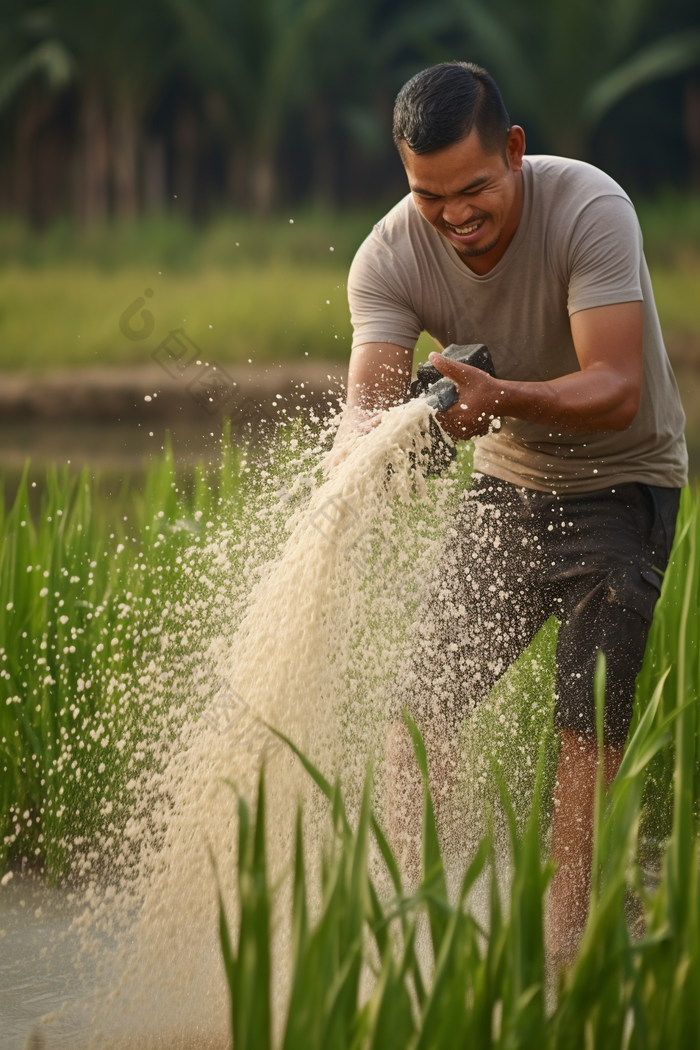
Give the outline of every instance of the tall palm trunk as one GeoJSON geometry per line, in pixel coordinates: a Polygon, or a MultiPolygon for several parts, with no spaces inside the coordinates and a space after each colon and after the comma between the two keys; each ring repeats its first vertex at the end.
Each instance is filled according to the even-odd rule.
{"type": "Polygon", "coordinates": [[[87,84],[82,95],[80,105],[75,185],[75,210],[78,219],[85,223],[103,221],[108,215],[109,140],[107,122],[103,97],[95,86],[87,84]]]}
{"type": "Polygon", "coordinates": [[[143,146],[143,203],[145,210],[152,213],[163,211],[166,205],[167,189],[167,161],[166,144],[163,137],[152,137],[145,139],[143,146]]]}
{"type": "Polygon", "coordinates": [[[684,130],[691,158],[691,185],[694,190],[700,190],[700,84],[697,80],[689,79],[685,86],[684,113],[684,130]]]}
{"type": "Polygon", "coordinates": [[[246,208],[250,202],[250,191],[251,173],[250,152],[245,143],[240,140],[231,143],[227,152],[227,196],[228,204],[234,208],[246,208]]]}
{"type": "Polygon", "coordinates": [[[177,199],[174,203],[177,211],[182,211],[190,215],[194,213],[199,141],[196,113],[191,105],[185,105],[179,110],[174,129],[174,144],[175,148],[173,178],[174,195],[177,199]]]}
{"type": "Polygon", "coordinates": [[[586,160],[588,156],[589,148],[588,136],[576,126],[573,120],[562,119],[556,126],[550,125],[547,134],[547,140],[552,143],[553,151],[555,155],[573,159],[586,160]]]}
{"type": "Polygon", "coordinates": [[[121,98],[115,106],[112,128],[112,165],[116,215],[121,218],[130,219],[135,215],[137,208],[137,163],[138,129],[134,108],[130,101],[121,98]]]}
{"type": "Polygon", "coordinates": [[[28,219],[34,218],[34,201],[36,154],[36,136],[47,117],[53,104],[47,100],[42,100],[32,93],[21,108],[17,124],[14,162],[13,183],[14,206],[17,212],[28,219]]]}
{"type": "Polygon", "coordinates": [[[268,215],[272,210],[276,202],[277,192],[277,183],[274,152],[273,147],[264,147],[259,150],[254,159],[252,169],[252,199],[254,210],[260,215],[268,215]]]}
{"type": "Polygon", "coordinates": [[[319,208],[328,210],[334,208],[336,195],[335,178],[335,155],[331,132],[330,114],[327,105],[318,102],[310,109],[308,125],[312,146],[312,194],[314,204],[319,208]]]}

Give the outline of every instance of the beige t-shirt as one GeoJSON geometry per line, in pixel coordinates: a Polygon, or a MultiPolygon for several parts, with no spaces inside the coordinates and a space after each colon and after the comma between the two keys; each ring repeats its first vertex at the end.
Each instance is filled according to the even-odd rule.
{"type": "Polygon", "coordinates": [[[563,432],[552,426],[504,417],[501,430],[477,439],[474,463],[476,470],[522,486],[545,491],[591,491],[626,482],[643,482],[664,487],[681,487],[687,483],[687,456],[684,437],[685,417],[662,337],[636,213],[627,195],[610,177],[589,164],[551,156],[529,156],[523,164],[524,202],[520,225],[502,260],[485,276],[475,275],[459,258],[454,248],[418,212],[409,194],[378,223],[358,251],[349,273],[348,290],[354,333],[353,346],[384,341],[412,349],[423,329],[441,345],[485,343],[491,352],[498,378],[526,381],[550,380],[579,370],[568,316],[580,310],[629,301],[644,301],[643,386],[639,411],[627,430],[586,434],[563,432]]]}

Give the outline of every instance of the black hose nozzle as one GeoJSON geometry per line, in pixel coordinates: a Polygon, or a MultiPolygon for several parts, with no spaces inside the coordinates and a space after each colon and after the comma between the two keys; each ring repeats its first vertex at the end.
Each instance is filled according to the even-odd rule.
{"type": "MultiPolygon", "coordinates": [[[[411,385],[411,398],[422,398],[440,413],[444,412],[456,404],[459,398],[458,388],[452,380],[444,376],[429,362],[419,366],[416,379],[411,385]]],[[[432,416],[430,420],[431,443],[427,466],[427,474],[439,474],[447,467],[456,454],[455,446],[432,416]]],[[[472,344],[462,345],[452,344],[443,351],[443,356],[460,363],[479,368],[495,378],[496,374],[492,359],[488,349],[484,344],[472,344]]]]}
{"type": "MultiPolygon", "coordinates": [[[[458,402],[458,392],[456,384],[450,379],[443,376],[432,364],[426,363],[419,366],[416,379],[411,385],[411,397],[421,397],[439,412],[444,412],[458,402]]],[[[443,356],[462,364],[467,364],[482,370],[495,378],[496,374],[490,352],[484,344],[472,344],[462,345],[452,344],[443,351],[443,356]]]]}

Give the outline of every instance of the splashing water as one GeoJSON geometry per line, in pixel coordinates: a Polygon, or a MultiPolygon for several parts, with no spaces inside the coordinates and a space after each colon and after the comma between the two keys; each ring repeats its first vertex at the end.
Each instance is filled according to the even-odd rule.
{"type": "MultiPolygon", "coordinates": [[[[285,1008],[289,951],[289,882],[295,809],[301,799],[313,878],[328,828],[325,810],[300,765],[267,727],[275,727],[295,741],[329,777],[340,776],[350,809],[358,798],[369,759],[374,762],[377,813],[385,803],[384,754],[387,727],[407,686],[404,672],[416,647],[430,595],[444,590],[445,547],[462,489],[453,471],[426,481],[431,410],[420,400],[384,412],[379,426],[345,445],[343,458],[323,474],[327,443],[338,420],[319,436],[312,427],[286,423],[281,440],[268,446],[265,463],[250,464],[259,494],[216,522],[201,522],[206,540],[178,558],[177,593],[163,602],[157,652],[151,643],[126,655],[132,670],[105,683],[103,713],[58,759],[57,767],[71,763],[83,791],[77,757],[102,746],[110,732],[122,734],[115,747],[126,756],[119,773],[102,782],[101,823],[88,842],[79,836],[63,844],[71,860],[69,912],[79,911],[66,940],[54,937],[57,961],[67,941],[80,943],[80,965],[72,984],[84,992],[46,1030],[52,1047],[228,1047],[228,1002],[217,936],[217,884],[235,917],[236,808],[231,786],[251,798],[262,763],[266,766],[268,805],[268,856],[272,884],[277,886],[273,985],[279,1021],[285,1008]]],[[[512,739],[512,683],[506,679],[477,713],[465,733],[462,763],[471,769],[471,842],[482,832],[484,763],[512,739]]],[[[440,677],[439,652],[426,652],[427,672],[440,677]]],[[[488,534],[475,524],[474,545],[489,543],[488,534]]],[[[462,840],[454,868],[459,870],[470,842],[462,840]]]]}
{"type": "MultiPolygon", "coordinates": [[[[228,1046],[228,1008],[216,932],[217,876],[228,901],[234,900],[235,806],[229,783],[251,795],[261,763],[266,763],[270,815],[270,866],[273,879],[283,882],[288,870],[294,809],[309,787],[297,764],[266,726],[273,726],[292,738],[327,774],[342,773],[345,786],[360,785],[369,757],[381,758],[388,692],[407,645],[406,629],[439,548],[454,483],[449,476],[428,485],[419,466],[427,453],[430,410],[421,400],[384,412],[380,425],[350,443],[341,462],[319,481],[322,446],[304,450],[290,468],[297,472],[289,491],[292,514],[262,498],[247,509],[237,530],[227,523],[183,565],[183,592],[175,609],[183,626],[176,644],[173,631],[162,640],[162,652],[130,684],[129,693],[151,714],[136,752],[143,761],[113,804],[127,809],[124,835],[106,831],[89,859],[77,848],[73,868],[86,884],[83,913],[73,926],[82,934],[82,967],[99,989],[90,1023],[92,1046],[228,1046]],[[190,648],[196,623],[209,624],[206,648],[190,648]],[[164,679],[176,700],[162,700],[164,679]]],[[[274,981],[281,1008],[285,993],[285,895],[281,892],[277,928],[279,970],[274,981]]],[[[305,818],[321,832],[322,822],[311,795],[305,802],[305,818]]]]}

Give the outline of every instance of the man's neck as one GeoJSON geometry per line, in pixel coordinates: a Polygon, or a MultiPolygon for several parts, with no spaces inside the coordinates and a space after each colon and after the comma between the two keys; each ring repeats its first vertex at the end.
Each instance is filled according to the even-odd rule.
{"type": "Polygon", "coordinates": [[[522,171],[517,171],[516,176],[516,190],[513,202],[501,235],[498,241],[491,250],[482,255],[472,256],[466,256],[456,250],[459,260],[474,273],[480,276],[488,274],[500,261],[507,251],[518,229],[522,215],[524,198],[523,178],[522,171]]]}

